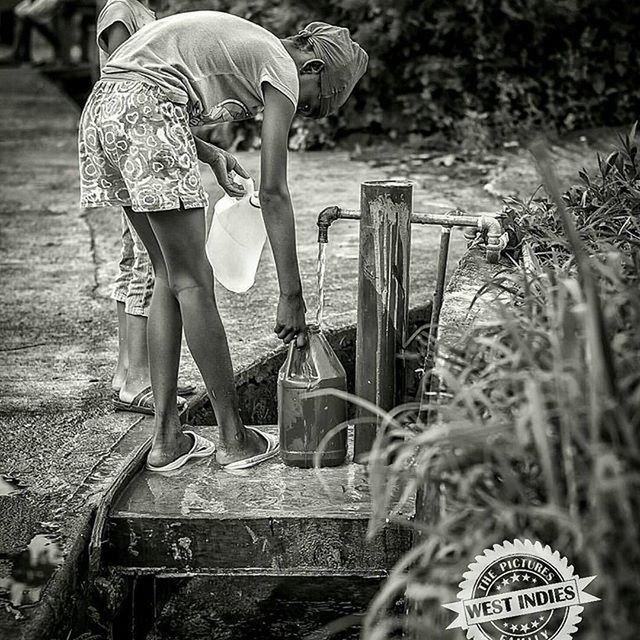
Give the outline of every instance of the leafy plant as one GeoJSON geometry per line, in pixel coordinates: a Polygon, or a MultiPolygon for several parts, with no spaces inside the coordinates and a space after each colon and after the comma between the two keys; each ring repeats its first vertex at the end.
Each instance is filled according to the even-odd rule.
{"type": "Polygon", "coordinates": [[[372,0],[168,0],[164,14],[196,9],[213,9],[231,12],[259,23],[281,37],[288,36],[315,19],[346,26],[370,54],[370,68],[344,109],[327,121],[308,124],[310,144],[323,144],[322,138],[339,139],[349,134],[368,133],[407,136],[412,133],[427,136],[445,132],[448,138],[473,146],[545,126],[569,130],[581,127],[621,124],[636,119],[639,110],[640,50],[635,45],[637,26],[640,22],[640,4],[618,0],[454,0],[444,3],[431,0],[398,0],[392,3],[372,0]]]}
{"type": "Polygon", "coordinates": [[[637,222],[640,200],[635,126],[614,154],[600,161],[598,177],[581,172],[581,183],[560,197],[544,152],[536,152],[551,199],[507,202],[525,232],[524,262],[502,272],[482,287],[477,296],[492,296],[500,318],[481,330],[471,330],[461,348],[443,355],[436,371],[444,389],[439,393],[438,418],[432,423],[407,426],[393,416],[375,448],[372,487],[379,489],[374,500],[385,507],[376,522],[393,516],[396,503],[390,495],[405,497],[417,488],[420,520],[416,524],[418,544],[394,570],[366,618],[363,637],[372,640],[393,637],[399,628],[416,628],[424,638],[453,638],[456,634],[444,630],[451,618],[439,605],[456,599],[458,582],[472,559],[494,544],[515,538],[537,539],[569,558],[579,575],[597,575],[591,589],[603,599],[598,611],[586,611],[580,631],[582,638],[634,638],[640,623],[636,602],[640,592],[640,441],[637,427],[640,423],[640,258],[637,222]],[[395,619],[387,614],[391,602],[404,592],[414,604],[412,615],[395,619]],[[390,488],[404,488],[398,495],[390,488]]]}

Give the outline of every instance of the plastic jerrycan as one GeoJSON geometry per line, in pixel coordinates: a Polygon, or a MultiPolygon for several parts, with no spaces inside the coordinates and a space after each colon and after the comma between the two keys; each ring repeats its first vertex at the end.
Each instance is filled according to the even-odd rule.
{"type": "Polygon", "coordinates": [[[259,201],[252,178],[245,179],[237,177],[245,189],[245,195],[238,200],[226,194],[215,203],[213,219],[206,245],[206,251],[216,279],[226,288],[234,292],[246,292],[254,283],[257,270],[266,237],[266,232],[259,201]]]}
{"type": "MultiPolygon", "coordinates": [[[[332,388],[346,391],[346,376],[344,368],[317,325],[309,325],[308,330],[308,345],[302,350],[295,348],[295,341],[291,343],[285,362],[279,371],[278,380],[278,420],[280,435],[281,458],[286,465],[306,468],[314,466],[314,456],[325,436],[332,428],[344,422],[347,417],[347,402],[329,394],[311,398],[304,397],[309,391],[332,388]]],[[[318,466],[324,467],[340,465],[345,459],[347,451],[347,425],[323,444],[318,466]]]]}

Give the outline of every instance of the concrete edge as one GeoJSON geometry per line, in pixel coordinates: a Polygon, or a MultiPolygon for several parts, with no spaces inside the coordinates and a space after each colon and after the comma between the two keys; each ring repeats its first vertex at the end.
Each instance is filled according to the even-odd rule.
{"type": "Polygon", "coordinates": [[[465,337],[471,329],[489,325],[498,320],[497,306],[502,297],[494,293],[478,296],[480,289],[501,272],[513,270],[513,266],[502,260],[495,264],[490,264],[486,261],[484,248],[476,247],[466,251],[460,260],[451,277],[445,291],[438,329],[438,350],[440,356],[446,356],[447,352],[455,352],[463,346],[465,337]]]}
{"type": "Polygon", "coordinates": [[[55,573],[47,585],[40,600],[33,608],[33,613],[29,618],[20,636],[22,640],[42,640],[46,638],[68,638],[74,626],[81,626],[86,618],[88,608],[87,603],[88,583],[87,579],[88,555],[88,544],[90,539],[95,513],[95,505],[91,505],[75,523],[75,531],[69,535],[73,542],[60,567],[55,573]]]}

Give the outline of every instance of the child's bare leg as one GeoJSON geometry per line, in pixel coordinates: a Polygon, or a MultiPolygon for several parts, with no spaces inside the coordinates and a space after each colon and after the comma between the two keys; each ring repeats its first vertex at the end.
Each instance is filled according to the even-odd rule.
{"type": "Polygon", "coordinates": [[[125,303],[118,301],[116,302],[118,323],[118,358],[116,368],[112,380],[112,390],[119,392],[126,378],[128,365],[127,338],[127,323],[125,309],[125,303]]]}
{"type": "MultiPolygon", "coordinates": [[[[216,457],[220,463],[227,463],[264,451],[266,444],[253,432],[246,430],[240,419],[232,365],[225,331],[218,312],[215,300],[213,274],[205,252],[206,231],[204,209],[174,210],[148,214],[148,218],[165,260],[170,287],[179,305],[188,346],[202,375],[215,412],[220,431],[220,443],[216,457]]],[[[152,381],[154,373],[154,343],[151,337],[158,328],[150,317],[149,328],[152,381]]]]}
{"type": "Polygon", "coordinates": [[[150,378],[147,339],[147,317],[149,310],[154,278],[149,256],[137,233],[130,228],[131,224],[125,222],[126,229],[123,233],[123,256],[119,268],[128,275],[126,291],[126,314],[127,355],[128,369],[120,391],[120,401],[131,402],[141,392],[150,386],[150,378]]]}
{"type": "Polygon", "coordinates": [[[126,314],[126,346],[128,366],[120,391],[120,400],[130,402],[142,391],[150,385],[149,363],[147,337],[147,317],[141,316],[126,314]]]}
{"type": "Polygon", "coordinates": [[[155,466],[166,464],[188,450],[192,443],[185,447],[184,439],[177,409],[177,383],[182,333],[182,324],[179,307],[171,290],[165,271],[156,281],[153,293],[149,318],[147,324],[147,336],[149,347],[149,368],[155,408],[155,439],[148,461],[155,466]]]}
{"type": "Polygon", "coordinates": [[[155,423],[154,440],[148,458],[149,463],[156,466],[162,466],[175,459],[189,450],[192,444],[190,438],[182,433],[177,407],[177,397],[176,393],[182,330],[182,325],[179,306],[169,286],[167,270],[162,253],[145,214],[136,213],[126,208],[127,215],[148,251],[156,276],[147,327],[149,347],[149,363],[155,408],[155,423]]]}

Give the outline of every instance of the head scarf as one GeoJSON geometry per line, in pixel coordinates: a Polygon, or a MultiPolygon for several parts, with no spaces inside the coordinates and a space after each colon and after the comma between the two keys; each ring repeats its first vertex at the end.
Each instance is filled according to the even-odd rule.
{"type": "Polygon", "coordinates": [[[331,25],[323,22],[312,22],[303,29],[298,35],[306,38],[311,45],[315,56],[326,64],[320,74],[321,95],[319,117],[324,117],[334,112],[345,103],[359,79],[364,75],[368,62],[368,55],[359,45],[352,40],[348,29],[331,25]]]}

